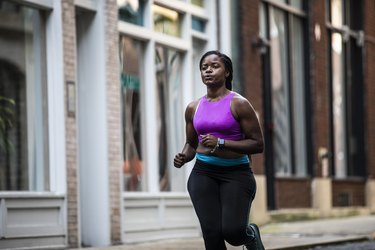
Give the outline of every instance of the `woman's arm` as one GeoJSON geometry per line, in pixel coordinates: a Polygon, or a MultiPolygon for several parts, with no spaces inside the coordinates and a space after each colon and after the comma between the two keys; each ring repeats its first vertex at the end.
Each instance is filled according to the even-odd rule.
{"type": "Polygon", "coordinates": [[[246,154],[253,154],[262,153],[264,145],[262,131],[259,124],[259,121],[254,109],[248,100],[243,97],[237,94],[232,101],[232,112],[234,116],[240,124],[243,134],[244,132],[245,138],[239,141],[225,140],[224,149],[233,151],[237,153],[246,154]]]}
{"type": "Polygon", "coordinates": [[[174,166],[178,168],[182,167],[185,163],[190,161],[194,158],[196,153],[196,149],[198,145],[198,137],[193,125],[193,119],[195,110],[197,103],[198,102],[191,102],[187,107],[185,112],[186,134],[186,142],[181,152],[181,153],[176,154],[174,161],[174,166]]]}

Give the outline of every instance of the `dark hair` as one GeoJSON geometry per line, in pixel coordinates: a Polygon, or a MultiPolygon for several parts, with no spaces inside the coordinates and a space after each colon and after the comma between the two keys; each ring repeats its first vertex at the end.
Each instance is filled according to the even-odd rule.
{"type": "Polygon", "coordinates": [[[218,56],[221,59],[225,66],[225,68],[229,73],[229,74],[226,78],[226,88],[230,90],[232,90],[233,71],[233,65],[231,59],[226,55],[217,50],[213,50],[206,52],[201,58],[199,64],[200,71],[202,67],[202,63],[205,57],[206,57],[213,54],[218,56]]]}

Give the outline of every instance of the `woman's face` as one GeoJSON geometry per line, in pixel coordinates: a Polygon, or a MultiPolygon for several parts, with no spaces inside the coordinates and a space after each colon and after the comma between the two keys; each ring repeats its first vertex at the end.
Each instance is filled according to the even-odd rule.
{"type": "Polygon", "coordinates": [[[203,60],[200,68],[202,81],[206,86],[224,84],[225,86],[226,78],[229,74],[226,69],[225,66],[220,57],[214,54],[213,54],[206,56],[203,60]]]}

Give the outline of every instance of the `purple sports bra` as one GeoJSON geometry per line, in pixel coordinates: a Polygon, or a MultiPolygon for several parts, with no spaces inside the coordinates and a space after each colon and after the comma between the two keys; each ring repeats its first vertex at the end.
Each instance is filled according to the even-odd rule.
{"type": "Polygon", "coordinates": [[[244,138],[239,122],[234,118],[230,107],[231,101],[236,92],[231,92],[223,98],[216,102],[209,102],[205,95],[201,98],[197,107],[195,113],[193,120],[193,124],[199,138],[199,142],[201,142],[201,138],[200,135],[210,134],[216,137],[221,138],[227,140],[240,140],[244,138]]]}

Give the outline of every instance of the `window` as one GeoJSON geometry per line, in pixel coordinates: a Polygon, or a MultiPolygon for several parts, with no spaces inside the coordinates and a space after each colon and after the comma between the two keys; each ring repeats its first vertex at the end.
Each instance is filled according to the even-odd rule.
{"type": "Polygon", "coordinates": [[[144,180],[144,166],[142,154],[142,150],[141,109],[141,72],[142,44],[135,40],[125,36],[121,36],[120,41],[120,56],[122,68],[121,79],[121,83],[123,108],[122,112],[123,122],[123,145],[124,165],[123,169],[124,177],[124,187],[125,191],[142,191],[145,185],[144,180]]]}
{"type": "Polygon", "coordinates": [[[119,20],[125,21],[134,24],[142,26],[144,25],[143,17],[144,15],[145,1],[143,0],[117,0],[119,20]]]}
{"type": "Polygon", "coordinates": [[[171,9],[165,8],[158,5],[153,5],[153,9],[152,7],[153,13],[154,27],[155,31],[169,35],[180,37],[181,35],[180,27],[181,25],[181,17],[179,13],[178,12],[171,9]]]}
{"type": "Polygon", "coordinates": [[[194,96],[199,97],[200,97],[206,94],[206,88],[204,84],[202,84],[201,74],[199,68],[199,64],[201,57],[205,52],[206,45],[205,41],[203,41],[199,39],[193,39],[193,65],[192,70],[193,82],[193,86],[194,96]]]}
{"type": "Polygon", "coordinates": [[[155,52],[157,88],[157,97],[158,139],[159,161],[159,181],[160,191],[171,191],[171,185],[170,180],[171,176],[170,169],[175,154],[174,150],[180,145],[183,145],[183,139],[180,132],[184,125],[181,121],[182,114],[181,111],[182,104],[181,99],[182,94],[181,81],[181,55],[175,50],[157,44],[155,52]]]}
{"type": "Polygon", "coordinates": [[[206,31],[205,30],[205,26],[206,24],[205,20],[198,18],[194,16],[192,16],[192,28],[197,31],[202,32],[206,31]]]}
{"type": "Polygon", "coordinates": [[[270,136],[266,135],[267,139],[272,151],[271,155],[274,172],[277,176],[308,176],[306,137],[306,124],[305,113],[306,106],[305,89],[307,84],[305,70],[305,58],[306,44],[304,41],[305,32],[304,25],[306,15],[302,8],[302,1],[299,5],[296,1],[274,1],[276,2],[266,1],[260,5],[260,34],[264,47],[260,50],[269,59],[265,60],[264,72],[269,75],[263,77],[269,81],[265,83],[269,103],[266,104],[266,117],[268,126],[273,130],[270,136]]]}
{"type": "Polygon", "coordinates": [[[196,5],[200,7],[204,7],[204,0],[191,0],[191,3],[194,5],[196,5]]]}
{"type": "Polygon", "coordinates": [[[363,176],[365,172],[364,151],[364,135],[363,130],[364,124],[363,103],[362,46],[363,41],[362,20],[362,8],[363,1],[326,0],[326,4],[327,28],[329,40],[330,76],[331,121],[331,148],[332,156],[331,161],[332,170],[331,168],[332,175],[338,178],[343,178],[349,176],[363,176]]]}
{"type": "Polygon", "coordinates": [[[46,92],[45,57],[45,19],[41,11],[6,1],[0,1],[0,121],[0,190],[19,190],[42,191],[49,189],[48,148],[46,92]]]}

